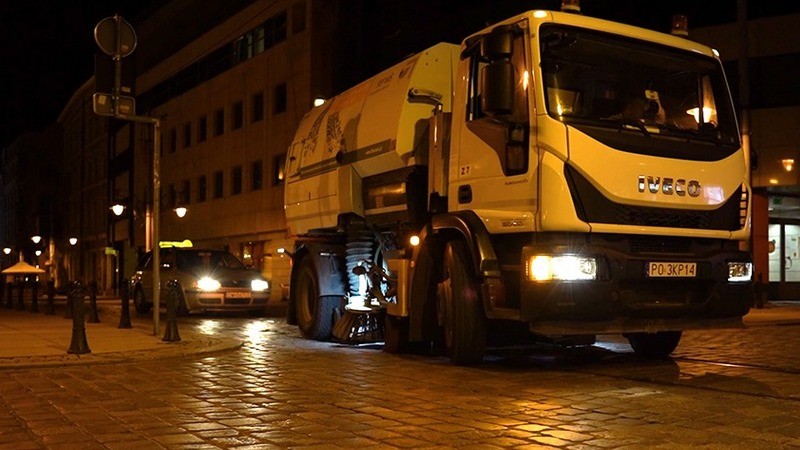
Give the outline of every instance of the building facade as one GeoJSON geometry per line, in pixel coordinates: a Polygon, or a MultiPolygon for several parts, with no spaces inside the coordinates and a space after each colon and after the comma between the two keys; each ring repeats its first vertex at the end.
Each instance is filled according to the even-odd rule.
{"type": "MultiPolygon", "coordinates": [[[[335,64],[330,63],[349,39],[332,39],[342,23],[336,20],[343,2],[308,0],[255,1],[241,3],[239,11],[228,11],[229,17],[206,30],[201,27],[178,50],[137,70],[135,84],[138,116],[159,117],[161,138],[160,179],[160,241],[192,240],[194,247],[225,248],[273,281],[273,301],[287,295],[290,263],[282,251],[292,245],[283,214],[283,187],[285,154],[299,120],[318,95],[332,95],[335,64]],[[181,205],[189,212],[180,219],[173,211],[181,205]]],[[[65,136],[64,155],[70,182],[68,230],[79,235],[79,259],[74,278],[96,280],[102,292],[114,291],[133,271],[140,256],[152,247],[154,126],[98,116],[91,111],[95,80],[89,80],[73,97],[59,118],[65,136]],[[125,210],[119,217],[109,211],[111,204],[125,205],[125,210]]],[[[184,13],[194,3],[180,0],[157,12],[140,25],[145,36],[137,51],[144,53],[141,59],[148,60],[146,43],[156,46],[171,36],[163,28],[168,19],[184,13]]]]}
{"type": "Polygon", "coordinates": [[[736,21],[713,26],[692,29],[691,38],[709,45],[719,51],[730,82],[734,101],[738,105],[740,127],[746,144],[750,146],[752,158],[753,217],[752,249],[756,264],[755,275],[760,278],[772,299],[800,299],[800,177],[796,166],[800,161],[800,134],[793,132],[800,120],[800,90],[796,89],[796,77],[800,70],[800,8],[795,5],[775,5],[737,0],[738,14],[736,21]]]}

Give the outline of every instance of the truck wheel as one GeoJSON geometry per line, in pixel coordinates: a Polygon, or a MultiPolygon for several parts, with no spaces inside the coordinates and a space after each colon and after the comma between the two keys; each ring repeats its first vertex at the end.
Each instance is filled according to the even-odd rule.
{"type": "Polygon", "coordinates": [[[402,353],[408,350],[409,328],[409,323],[407,318],[390,316],[385,314],[384,339],[384,344],[383,351],[391,354],[402,353]]]}
{"type": "Polygon", "coordinates": [[[331,336],[334,310],[338,304],[338,297],[329,296],[321,297],[319,289],[318,280],[312,257],[307,255],[301,260],[294,279],[290,293],[295,308],[297,323],[304,337],[320,341],[329,340],[331,336]]]}
{"type": "Polygon", "coordinates": [[[471,365],[478,364],[482,361],[486,347],[486,322],[480,297],[478,283],[473,275],[467,247],[463,241],[457,240],[448,243],[444,253],[444,262],[443,279],[439,286],[439,305],[444,311],[441,315],[444,327],[444,338],[446,347],[453,363],[459,365],[471,365]]]}
{"type": "Polygon", "coordinates": [[[134,303],[134,308],[138,314],[146,314],[150,312],[152,305],[146,301],[143,289],[140,287],[135,288],[134,303]]]}
{"type": "Polygon", "coordinates": [[[665,331],[667,332],[649,333],[636,333],[624,334],[628,340],[636,355],[644,358],[653,359],[662,359],[668,357],[676,348],[682,336],[682,331],[665,331]]]}

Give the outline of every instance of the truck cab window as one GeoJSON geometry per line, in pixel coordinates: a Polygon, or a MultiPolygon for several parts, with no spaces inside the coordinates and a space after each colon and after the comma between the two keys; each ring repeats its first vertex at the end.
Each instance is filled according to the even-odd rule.
{"type": "Polygon", "coordinates": [[[720,62],[709,56],[600,32],[560,25],[545,24],[540,29],[541,64],[546,104],[550,116],[589,134],[608,145],[624,150],[651,147],[643,144],[646,139],[657,140],[659,150],[650,151],[661,156],[717,159],[727,156],[738,148],[738,135],[734,114],[720,62]],[[689,142],[688,146],[674,143],[689,142]]]}
{"type": "MultiPolygon", "coordinates": [[[[516,27],[511,30],[511,51],[507,54],[487,54],[481,50],[481,46],[479,42],[466,52],[468,60],[470,77],[467,102],[467,128],[495,151],[499,159],[504,175],[509,176],[523,174],[528,171],[529,151],[529,120],[528,91],[532,81],[527,56],[526,41],[522,32],[516,27]],[[514,84],[507,87],[514,92],[499,92],[494,79],[488,80],[489,74],[498,65],[505,65],[499,72],[510,69],[514,84]],[[511,95],[511,102],[507,105],[508,109],[495,111],[484,111],[483,106],[488,99],[486,95],[503,97],[506,93],[511,95]]],[[[495,106],[497,101],[491,101],[495,106]]]]}

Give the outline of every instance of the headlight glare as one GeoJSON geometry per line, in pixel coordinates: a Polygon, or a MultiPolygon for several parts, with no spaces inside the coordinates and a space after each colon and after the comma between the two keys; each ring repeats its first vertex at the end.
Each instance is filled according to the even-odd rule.
{"type": "Polygon", "coordinates": [[[265,291],[269,289],[269,283],[265,280],[257,279],[253,279],[251,282],[251,289],[252,291],[261,292],[265,291]]]}
{"type": "Polygon", "coordinates": [[[529,278],[533,281],[546,281],[557,280],[564,281],[587,280],[595,280],[597,277],[597,263],[595,258],[582,257],[571,255],[561,255],[557,256],[547,255],[535,255],[530,258],[529,263],[529,278]]]}
{"type": "Polygon", "coordinates": [[[214,291],[218,290],[221,286],[220,282],[210,277],[202,277],[197,283],[198,288],[203,291],[214,291]]]}

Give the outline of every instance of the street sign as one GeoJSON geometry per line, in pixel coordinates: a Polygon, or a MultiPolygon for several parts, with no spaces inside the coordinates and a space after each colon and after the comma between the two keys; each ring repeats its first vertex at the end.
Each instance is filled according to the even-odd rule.
{"type": "Polygon", "coordinates": [[[137,38],[134,30],[132,26],[120,16],[113,16],[101,20],[96,26],[94,32],[95,41],[102,51],[108,55],[114,57],[124,57],[130,55],[135,49],[137,42],[137,38]]]}
{"type": "MultiPolygon", "coordinates": [[[[95,92],[108,93],[114,93],[116,72],[115,67],[116,61],[99,50],[95,55],[94,61],[95,65],[95,92]]],[[[118,61],[121,66],[120,75],[119,95],[134,96],[135,71],[134,64],[134,54],[118,61]]]]}
{"type": "Polygon", "coordinates": [[[115,114],[128,115],[135,115],[135,100],[133,97],[123,96],[119,96],[118,98],[117,110],[114,111],[113,95],[105,93],[95,93],[93,96],[93,110],[95,114],[107,116],[114,116],[115,114]]]}

